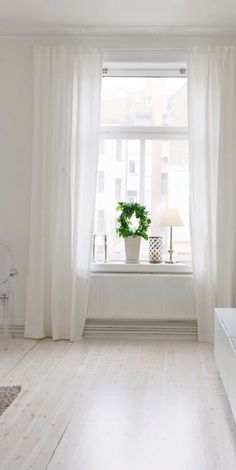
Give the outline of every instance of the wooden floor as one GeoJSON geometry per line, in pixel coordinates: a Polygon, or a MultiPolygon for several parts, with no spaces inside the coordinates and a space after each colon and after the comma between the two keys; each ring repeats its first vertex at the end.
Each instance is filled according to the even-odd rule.
{"type": "Polygon", "coordinates": [[[0,419],[0,470],[53,469],[102,470],[236,470],[236,428],[213,358],[212,346],[190,342],[171,342],[152,340],[86,340],[76,343],[63,341],[53,342],[48,339],[40,341],[17,339],[8,342],[8,350],[0,342],[0,385],[22,385],[22,391],[0,419]]]}

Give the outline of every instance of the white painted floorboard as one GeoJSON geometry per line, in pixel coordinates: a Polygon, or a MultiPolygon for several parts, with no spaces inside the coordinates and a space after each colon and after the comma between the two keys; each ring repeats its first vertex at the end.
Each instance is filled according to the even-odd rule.
{"type": "Polygon", "coordinates": [[[0,385],[22,385],[22,391],[0,419],[0,470],[45,470],[221,470],[236,470],[236,426],[215,365],[212,346],[193,342],[146,340],[85,340],[75,343],[64,341],[53,342],[49,338],[41,341],[17,339],[8,341],[7,351],[0,340],[0,385]]]}

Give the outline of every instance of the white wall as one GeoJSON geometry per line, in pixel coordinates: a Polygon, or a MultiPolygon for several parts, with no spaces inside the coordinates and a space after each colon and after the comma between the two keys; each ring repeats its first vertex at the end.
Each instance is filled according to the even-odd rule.
{"type": "MultiPolygon", "coordinates": [[[[24,324],[27,261],[29,234],[30,197],[31,183],[32,131],[33,112],[32,99],[32,45],[37,44],[58,44],[88,42],[88,38],[81,39],[75,36],[69,37],[22,36],[18,37],[0,37],[0,241],[8,244],[12,250],[14,258],[14,265],[19,270],[19,275],[15,282],[15,316],[17,324],[24,324]]],[[[168,38],[152,36],[123,36],[93,38],[89,40],[89,44],[96,44],[110,48],[105,57],[111,59],[115,49],[118,59],[125,60],[126,54],[123,50],[132,49],[136,61],[141,51],[143,56],[148,61],[154,52],[148,53],[149,49],[158,48],[168,50],[168,56],[181,58],[190,44],[197,41],[193,38],[168,38]],[[176,51],[173,56],[172,47],[176,51]]],[[[210,42],[220,42],[213,38],[210,42]]],[[[128,57],[132,56],[128,52],[128,57]]]]}
{"type": "Polygon", "coordinates": [[[30,190],[32,131],[32,80],[31,51],[30,47],[23,47],[17,40],[0,41],[0,241],[8,244],[13,253],[14,265],[19,271],[19,275],[15,281],[15,313],[16,323],[22,324],[24,320],[25,298],[26,274],[29,220],[30,190]]]}

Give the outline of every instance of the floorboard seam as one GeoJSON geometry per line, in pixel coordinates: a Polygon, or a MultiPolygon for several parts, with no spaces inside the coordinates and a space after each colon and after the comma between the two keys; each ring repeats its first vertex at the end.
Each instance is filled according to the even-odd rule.
{"type": "Polygon", "coordinates": [[[4,375],[0,377],[0,381],[4,380],[11,371],[12,373],[12,369],[13,371],[17,365],[21,363],[21,362],[35,347],[39,344],[41,340],[37,340],[37,341],[23,356],[8,370],[4,375]]]}
{"type": "Polygon", "coordinates": [[[51,463],[54,456],[58,447],[62,440],[66,432],[71,421],[70,419],[67,424],[58,441],[56,446],[53,451],[51,456],[45,468],[45,470],[47,470],[49,467],[50,463],[51,463]]]}

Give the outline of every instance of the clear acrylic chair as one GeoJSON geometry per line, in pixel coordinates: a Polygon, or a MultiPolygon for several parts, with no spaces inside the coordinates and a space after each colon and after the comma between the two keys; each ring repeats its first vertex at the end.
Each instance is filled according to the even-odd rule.
{"type": "Polygon", "coordinates": [[[14,292],[12,284],[12,278],[18,273],[13,267],[11,250],[4,244],[0,244],[0,305],[1,309],[0,316],[0,333],[5,337],[11,336],[13,337],[15,336],[14,313],[14,292]]]}

